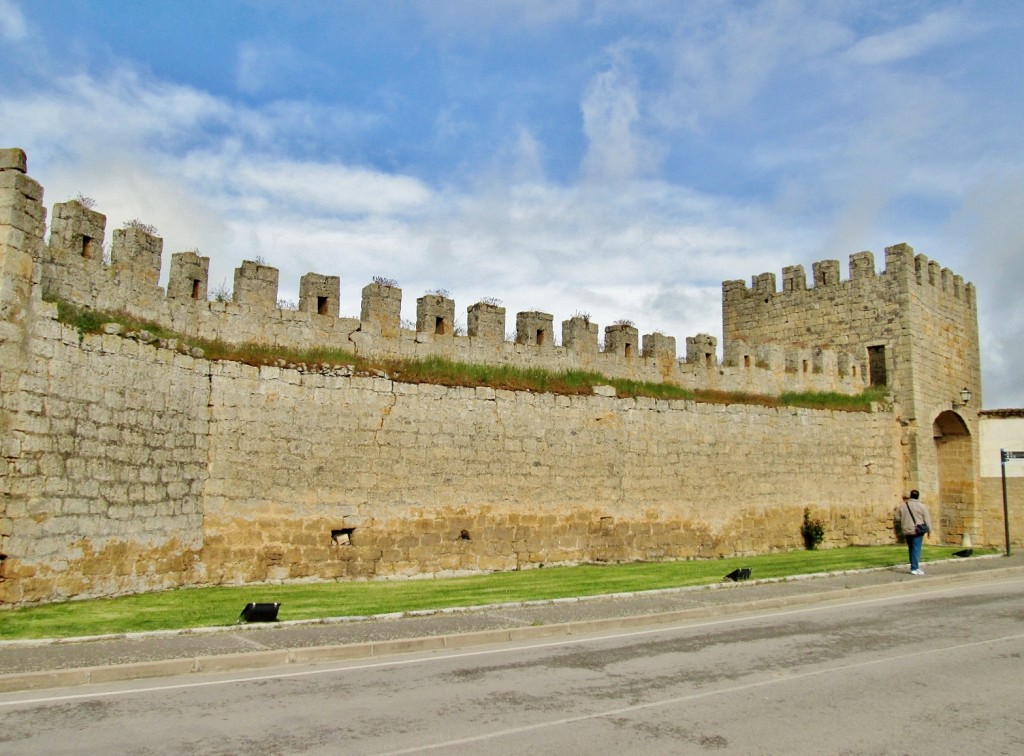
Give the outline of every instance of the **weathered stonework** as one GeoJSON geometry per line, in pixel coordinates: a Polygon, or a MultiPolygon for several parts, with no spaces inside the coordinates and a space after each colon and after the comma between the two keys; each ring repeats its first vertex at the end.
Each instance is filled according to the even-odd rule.
{"type": "Polygon", "coordinates": [[[784,291],[776,292],[772,273],[754,277],[750,290],[741,280],[723,283],[723,316],[726,353],[730,359],[749,359],[749,345],[776,345],[785,349],[785,371],[796,376],[838,372],[887,389],[894,399],[896,416],[902,427],[905,452],[904,489],[917,488],[931,505],[947,542],[967,542],[978,529],[978,411],[982,403],[975,287],[902,243],[886,249],[886,270],[876,276],[870,251],[850,256],[850,280],[838,280],[838,260],[815,264],[815,287],[807,290],[801,265],[786,269],[784,291]],[[966,387],[973,394],[970,403],[959,404],[960,391],[966,387]]]}
{"type": "Polygon", "coordinates": [[[427,294],[417,300],[417,333],[436,338],[449,337],[454,336],[455,330],[454,319],[455,305],[453,300],[441,294],[427,294]]]}
{"type": "Polygon", "coordinates": [[[402,384],[379,378],[337,378],[224,364],[213,368],[209,479],[206,486],[204,561],[214,582],[280,578],[438,574],[592,561],[704,557],[798,547],[803,506],[811,506],[826,518],[832,543],[878,543],[892,539],[889,504],[898,495],[894,427],[887,413],[847,413],[592,397],[570,397],[478,389],[402,384]],[[335,545],[331,533],[353,527],[345,546],[335,545]],[[249,470],[257,458],[264,473],[257,478],[249,470]],[[333,407],[333,412],[309,413],[310,406],[333,407]]]}
{"type": "Polygon", "coordinates": [[[718,361],[714,336],[687,337],[685,359],[677,359],[674,337],[641,333],[626,322],[607,327],[601,350],[597,325],[581,315],[562,322],[562,345],[555,344],[549,313],[517,313],[517,339],[505,340],[505,309],[489,301],[469,307],[467,335],[455,332],[453,300],[439,293],[418,299],[416,331],[400,327],[401,289],[383,280],[364,288],[360,319],[338,318],[338,278],[311,273],[303,277],[298,310],[277,308],[277,270],[262,263],[242,262],[231,301],[207,301],[209,260],[189,251],[173,255],[166,296],[157,283],[162,242],[139,225],[114,233],[116,252],[108,266],[91,246],[103,240],[105,218],[77,202],[57,204],[49,243],[45,243],[42,189],[26,175],[24,153],[5,149],[0,162],[0,605],[195,585],[263,581],[439,575],[597,561],[700,558],[798,548],[803,510],[808,508],[827,525],[826,545],[892,543],[892,509],[909,483],[941,502],[936,518],[943,541],[992,540],[976,499],[975,410],[949,406],[950,386],[970,385],[980,399],[973,287],[902,246],[887,250],[887,270],[876,276],[868,253],[853,256],[850,281],[840,281],[833,260],[814,265],[815,287],[807,289],[801,265],[783,271],[784,292],[776,292],[774,273],[724,285],[724,361],[718,361]],[[87,310],[123,311],[188,336],[302,348],[321,346],[368,356],[441,356],[470,362],[598,371],[609,376],[675,383],[683,387],[777,394],[783,391],[858,391],[881,375],[895,402],[864,413],[615,397],[610,386],[584,397],[410,384],[342,369],[259,368],[182,353],[176,343],[111,325],[99,336],[64,327],[45,298],[60,298],[87,310]]]}
{"type": "Polygon", "coordinates": [[[195,251],[184,251],[172,255],[171,262],[171,270],[167,293],[167,297],[171,299],[191,300],[197,302],[206,302],[208,295],[209,269],[209,258],[198,255],[195,251]]]}
{"type": "Polygon", "coordinates": [[[336,276],[326,276],[314,273],[309,273],[300,278],[299,301],[299,310],[305,312],[333,318],[337,318],[339,314],[340,300],[340,278],[336,276]]]}

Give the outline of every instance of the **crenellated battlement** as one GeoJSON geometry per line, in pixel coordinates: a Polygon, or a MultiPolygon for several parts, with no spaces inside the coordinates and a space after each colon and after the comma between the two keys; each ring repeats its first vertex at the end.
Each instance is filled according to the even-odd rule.
{"type": "MultiPolygon", "coordinates": [[[[322,348],[348,350],[367,357],[422,357],[437,355],[464,362],[597,371],[614,378],[674,383],[683,387],[768,393],[815,390],[857,393],[871,382],[890,385],[895,377],[897,329],[910,303],[952,322],[976,323],[974,286],[903,243],[885,249],[885,271],[877,272],[871,251],[850,254],[845,279],[838,259],[813,262],[810,281],[803,265],[786,266],[779,277],[770,272],[723,283],[722,357],[717,354],[718,340],[704,333],[685,338],[685,355],[677,355],[676,338],[659,332],[644,333],[624,320],[603,327],[579,315],[563,320],[557,334],[554,314],[534,311],[516,313],[512,337],[508,337],[507,311],[495,301],[477,302],[466,308],[466,331],[457,326],[456,302],[446,291],[429,292],[417,298],[415,325],[406,328],[402,320],[403,291],[395,282],[379,278],[363,287],[358,318],[341,317],[340,278],[315,271],[300,278],[297,309],[279,307],[280,270],[261,260],[245,260],[235,269],[232,292],[210,292],[210,259],[193,250],[172,253],[166,291],[158,285],[164,241],[142,222],[133,221],[113,231],[109,253],[105,255],[106,216],[78,200],[54,204],[48,242],[38,244],[39,286],[44,295],[100,311],[122,311],[190,337],[234,343],[259,343],[291,349],[322,348]],[[872,375],[870,359],[882,347],[886,357],[872,375]]],[[[18,201],[34,207],[28,212],[44,217],[41,187],[37,196],[24,196],[18,201]]],[[[24,176],[23,153],[14,153],[5,171],[24,176]]]]}
{"type": "MultiPolygon", "coordinates": [[[[142,222],[134,220],[115,230],[107,251],[107,217],[78,199],[53,205],[49,238],[37,251],[41,294],[93,310],[125,313],[159,324],[188,337],[234,343],[259,343],[291,349],[322,348],[348,350],[367,357],[421,357],[436,355],[473,363],[592,370],[614,378],[673,383],[686,387],[766,393],[794,390],[860,392],[864,384],[854,371],[793,371],[785,367],[801,359],[794,354],[777,360],[718,360],[716,338],[702,334],[686,338],[686,355],[677,356],[675,337],[657,332],[642,334],[634,324],[622,320],[603,328],[579,315],[564,320],[557,335],[554,314],[535,311],[515,313],[513,337],[507,337],[506,310],[493,300],[469,305],[465,332],[456,325],[456,302],[445,292],[428,292],[417,299],[415,327],[404,327],[401,319],[403,292],[396,282],[379,278],[363,287],[358,318],[340,317],[340,277],[311,271],[300,278],[298,309],[279,307],[280,270],[261,260],[243,260],[234,272],[232,292],[211,292],[209,281],[210,258],[191,250],[172,253],[166,290],[159,285],[164,241],[142,222]]],[[[774,275],[756,276],[753,291],[774,296],[774,275]]],[[[785,272],[787,289],[805,286],[800,266],[785,272]]],[[[725,341],[729,355],[742,350],[725,341]]],[[[39,194],[35,211],[45,215],[39,194]]],[[[829,364],[839,364],[846,359],[837,355],[829,364]]]]}
{"type": "Polygon", "coordinates": [[[829,290],[835,287],[862,288],[866,286],[883,285],[894,279],[911,281],[922,287],[929,286],[949,298],[951,306],[974,306],[975,294],[974,284],[964,282],[963,277],[920,254],[915,255],[913,248],[906,244],[898,244],[885,249],[886,266],[884,272],[876,273],[873,253],[867,250],[849,255],[848,279],[842,280],[840,274],[840,260],[817,261],[812,264],[811,286],[809,288],[804,265],[787,266],[782,269],[782,289],[778,289],[776,274],[769,272],[753,275],[749,288],[743,280],[732,280],[723,282],[723,299],[728,302],[767,296],[773,297],[793,293],[829,290]]]}

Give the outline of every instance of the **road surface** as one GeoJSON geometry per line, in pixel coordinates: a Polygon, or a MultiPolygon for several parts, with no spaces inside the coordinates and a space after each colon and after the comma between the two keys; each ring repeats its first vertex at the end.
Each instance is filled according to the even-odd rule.
{"type": "Polygon", "coordinates": [[[939,587],[915,595],[857,600],[625,632],[232,675],[188,677],[0,695],[0,754],[114,753],[123,754],[559,754],[847,754],[1024,753],[1024,577],[977,584],[939,587]]]}

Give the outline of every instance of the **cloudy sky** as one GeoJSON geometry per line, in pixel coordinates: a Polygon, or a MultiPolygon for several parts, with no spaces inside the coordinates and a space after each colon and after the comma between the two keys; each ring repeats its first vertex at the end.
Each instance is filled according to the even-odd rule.
{"type": "Polygon", "coordinates": [[[0,0],[0,146],[22,146],[29,154],[29,173],[45,186],[47,205],[86,194],[108,218],[108,233],[133,217],[155,226],[165,241],[165,273],[171,252],[195,248],[211,258],[211,285],[231,285],[235,266],[256,256],[281,270],[280,298],[296,300],[299,277],[310,271],[342,277],[342,315],[358,315],[360,289],[376,275],[396,280],[404,291],[403,317],[413,320],[417,296],[441,288],[451,293],[464,323],[466,307],[484,297],[499,298],[510,313],[538,308],[561,320],[583,311],[603,326],[622,318],[682,339],[702,331],[721,337],[720,283],[792,265],[839,258],[846,278],[848,254],[871,249],[881,270],[886,246],[904,241],[976,284],[980,301],[985,407],[1024,407],[1024,253],[1024,4],[1017,0],[764,0],[338,0],[0,0]]]}

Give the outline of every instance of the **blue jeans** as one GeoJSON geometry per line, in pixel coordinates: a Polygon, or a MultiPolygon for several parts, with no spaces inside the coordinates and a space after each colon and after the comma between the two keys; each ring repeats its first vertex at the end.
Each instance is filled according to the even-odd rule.
{"type": "Polygon", "coordinates": [[[922,535],[906,535],[905,538],[908,548],[911,571],[919,569],[919,562],[921,554],[924,536],[922,535]]]}

